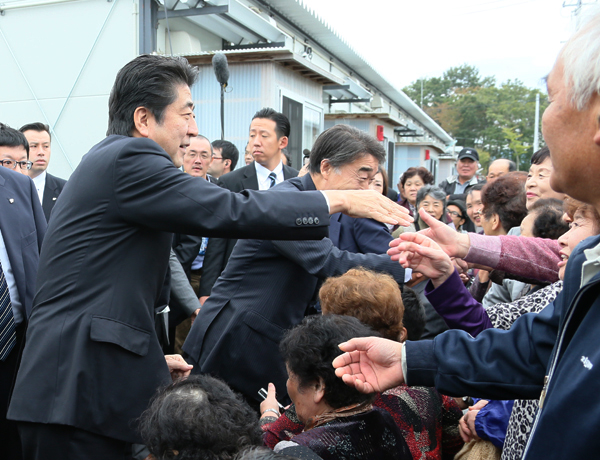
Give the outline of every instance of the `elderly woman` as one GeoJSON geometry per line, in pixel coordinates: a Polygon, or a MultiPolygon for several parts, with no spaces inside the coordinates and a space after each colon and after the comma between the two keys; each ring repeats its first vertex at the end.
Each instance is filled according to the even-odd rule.
{"type": "MultiPolygon", "coordinates": [[[[425,263],[420,270],[425,270],[431,278],[426,290],[426,297],[452,328],[462,329],[475,336],[485,329],[493,327],[508,330],[515,321],[525,313],[538,313],[556,298],[562,289],[562,280],[514,302],[497,304],[486,310],[470,296],[462,284],[448,256],[433,241],[429,240],[432,250],[422,259],[425,263]],[[433,271],[427,271],[426,266],[430,266],[433,271]]],[[[600,233],[600,216],[592,206],[567,198],[566,205],[566,217],[570,224],[570,230],[558,239],[561,249],[560,253],[562,257],[558,264],[559,270],[559,279],[563,279],[569,256],[580,242],[589,237],[600,233]]],[[[509,420],[502,455],[503,459],[517,459],[521,457],[530,432],[533,419],[538,407],[537,401],[527,401],[517,400],[509,420]]],[[[466,415],[462,425],[465,438],[477,438],[483,435],[483,422],[478,422],[477,417],[493,410],[486,406],[480,411],[471,411],[466,415]]],[[[538,219],[546,220],[546,213],[540,213],[531,226],[531,233],[537,233],[541,224],[538,219]]],[[[401,238],[414,238],[408,235],[401,238]]]]}
{"type": "MultiPolygon", "coordinates": [[[[458,433],[458,422],[462,413],[453,399],[439,394],[434,388],[401,386],[377,395],[373,405],[386,410],[392,415],[410,449],[412,458],[424,458],[432,460],[439,460],[453,457],[463,444],[458,433]]],[[[374,272],[360,268],[350,270],[342,276],[328,279],[323,285],[319,294],[324,315],[342,315],[354,317],[372,328],[384,337],[396,341],[404,341],[411,331],[407,331],[403,324],[405,309],[398,284],[389,275],[374,272]]],[[[289,439],[289,433],[299,433],[303,427],[297,420],[293,410],[286,411],[276,422],[269,426],[265,435],[265,443],[271,447],[281,440],[289,439]]]]}
{"type": "MultiPolygon", "coordinates": [[[[338,344],[356,336],[364,338],[378,334],[352,317],[333,315],[308,317],[298,326],[288,332],[281,341],[280,348],[288,370],[287,391],[294,405],[298,421],[304,425],[304,430],[287,441],[281,441],[275,445],[275,452],[286,453],[286,449],[299,445],[308,447],[324,459],[407,459],[413,458],[399,429],[390,414],[382,410],[373,408],[374,395],[368,395],[346,385],[337,377],[331,364],[334,358],[341,355],[338,344]]],[[[268,397],[261,405],[263,419],[265,414],[279,413],[274,397],[274,387],[270,384],[268,397]]]]}
{"type": "Polygon", "coordinates": [[[447,211],[450,216],[455,227],[457,231],[465,233],[475,231],[475,227],[469,216],[468,216],[466,204],[463,200],[450,200],[447,204],[447,211]]]}
{"type": "MultiPolygon", "coordinates": [[[[447,223],[454,228],[452,221],[448,221],[446,209],[446,196],[443,190],[435,186],[430,185],[422,187],[418,192],[417,195],[416,205],[417,209],[424,209],[429,214],[441,222],[447,223]]],[[[419,217],[414,223],[417,231],[428,228],[427,224],[419,217]]]]}
{"type": "Polygon", "coordinates": [[[418,191],[425,185],[430,185],[434,183],[434,175],[424,167],[411,167],[406,170],[401,177],[398,184],[398,188],[402,198],[398,203],[409,210],[411,216],[415,217],[417,195],[418,191]]]}
{"type": "Polygon", "coordinates": [[[506,235],[511,228],[520,226],[521,222],[527,214],[526,201],[526,195],[524,186],[527,176],[524,172],[512,172],[502,176],[493,182],[483,187],[481,196],[483,205],[482,218],[481,222],[485,235],[506,235]]]}

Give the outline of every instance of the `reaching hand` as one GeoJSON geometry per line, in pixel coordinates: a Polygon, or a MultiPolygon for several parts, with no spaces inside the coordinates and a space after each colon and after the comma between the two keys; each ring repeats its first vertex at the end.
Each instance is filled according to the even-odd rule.
{"type": "Polygon", "coordinates": [[[260,408],[261,418],[269,416],[274,417],[278,417],[280,412],[279,411],[279,404],[276,398],[276,389],[273,383],[268,383],[267,398],[263,400],[260,404],[260,408]]]}
{"type": "Polygon", "coordinates": [[[421,234],[430,238],[438,244],[445,253],[452,257],[464,258],[468,253],[470,246],[470,239],[468,234],[458,232],[442,222],[436,219],[421,208],[419,211],[420,218],[430,227],[419,232],[421,234]]]}
{"type": "Polygon", "coordinates": [[[188,364],[182,356],[178,354],[172,355],[165,355],[166,362],[169,368],[171,375],[172,380],[175,381],[180,378],[184,378],[189,376],[193,365],[188,364]]]}
{"type": "Polygon", "coordinates": [[[328,190],[324,191],[330,201],[330,213],[342,212],[352,217],[363,218],[370,218],[385,223],[404,226],[407,226],[414,221],[407,209],[399,205],[380,193],[373,190],[328,190]]]}
{"type": "Polygon", "coordinates": [[[414,271],[421,273],[425,276],[431,278],[434,285],[438,286],[450,276],[454,270],[454,266],[450,258],[441,248],[437,243],[420,233],[405,233],[400,235],[400,239],[391,242],[390,245],[393,246],[388,252],[392,260],[398,261],[405,268],[410,268],[414,271]]]}
{"type": "Polygon", "coordinates": [[[479,412],[490,401],[484,400],[479,400],[475,405],[468,408],[468,412],[459,420],[459,433],[461,437],[465,443],[474,440],[479,440],[480,438],[477,434],[475,426],[475,420],[479,412]]]}
{"type": "Polygon", "coordinates": [[[373,337],[366,338],[356,338],[339,345],[340,349],[346,353],[337,357],[332,363],[337,376],[343,379],[344,383],[355,388],[362,393],[380,392],[397,386],[404,381],[401,362],[402,344],[390,340],[373,337]]]}

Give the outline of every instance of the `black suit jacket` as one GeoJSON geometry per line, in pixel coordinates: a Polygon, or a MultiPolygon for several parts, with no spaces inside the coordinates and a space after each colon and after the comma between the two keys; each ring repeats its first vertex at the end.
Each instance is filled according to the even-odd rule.
{"type": "Polygon", "coordinates": [[[284,202],[294,202],[294,207],[287,206],[272,193],[253,191],[236,194],[188,175],[176,168],[164,150],[152,140],[112,135],[106,138],[86,154],[66,185],[54,209],[40,257],[36,292],[22,360],[9,410],[9,419],[68,425],[124,441],[141,443],[133,425],[158,387],[170,382],[170,374],[155,332],[155,309],[163,307],[161,294],[167,271],[173,232],[233,237],[299,238],[321,238],[327,233],[328,213],[326,201],[321,193],[287,193],[284,202]],[[312,218],[312,224],[304,224],[303,217],[312,218]]]}
{"type": "MultiPolygon", "coordinates": [[[[226,266],[237,241],[236,239],[211,239],[208,244],[203,265],[203,271],[199,289],[199,296],[209,296],[216,281],[226,266]]],[[[225,188],[234,192],[240,192],[243,190],[258,190],[258,183],[255,165],[253,163],[224,175],[220,178],[218,184],[225,188]]],[[[298,171],[293,168],[283,165],[283,171],[285,180],[298,176],[298,171]]]]}
{"type": "Polygon", "coordinates": [[[67,181],[59,178],[48,173],[46,173],[46,178],[45,185],[42,202],[42,206],[46,221],[49,221],[50,215],[58,197],[62,191],[67,181]]]}
{"type": "MultiPolygon", "coordinates": [[[[283,333],[301,322],[314,298],[319,282],[327,277],[341,275],[351,268],[359,266],[391,273],[399,283],[404,283],[404,269],[396,262],[392,262],[387,255],[355,254],[339,250],[328,237],[318,241],[280,241],[240,240],[234,250],[227,266],[213,288],[212,294],[202,308],[183,347],[195,365],[193,372],[210,373],[223,379],[236,390],[251,398],[259,400],[257,391],[271,382],[275,383],[279,396],[285,396],[287,373],[279,352],[278,345],[283,333]]],[[[314,190],[315,186],[309,174],[283,182],[267,193],[283,200],[281,193],[290,190],[314,190]]]]}

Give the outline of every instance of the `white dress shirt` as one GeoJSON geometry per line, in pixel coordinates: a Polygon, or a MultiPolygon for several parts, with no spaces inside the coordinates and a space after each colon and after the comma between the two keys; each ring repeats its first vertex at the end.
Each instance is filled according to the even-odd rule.
{"type": "Polygon", "coordinates": [[[44,171],[36,177],[32,179],[36,188],[40,202],[41,204],[43,201],[43,196],[45,187],[46,177],[46,171],[44,171]]]}
{"type": "Polygon", "coordinates": [[[15,324],[19,324],[23,321],[24,315],[22,311],[23,308],[21,303],[12,269],[1,230],[0,231],[0,263],[2,264],[2,268],[8,286],[15,323],[15,324]]]}
{"type": "Polygon", "coordinates": [[[283,163],[280,161],[273,171],[271,171],[258,163],[254,162],[256,170],[259,190],[268,190],[271,186],[271,180],[268,176],[273,172],[277,175],[276,184],[283,182],[285,180],[283,172],[283,163]]]}

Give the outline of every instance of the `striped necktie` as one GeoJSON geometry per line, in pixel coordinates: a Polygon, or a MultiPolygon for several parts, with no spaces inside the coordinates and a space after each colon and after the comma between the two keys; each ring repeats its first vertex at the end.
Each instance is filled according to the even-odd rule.
{"type": "Polygon", "coordinates": [[[276,185],[276,181],[277,177],[276,173],[272,172],[271,172],[268,177],[271,181],[270,188],[274,187],[276,185]]]}
{"type": "Polygon", "coordinates": [[[5,276],[0,262],[0,361],[4,361],[15,346],[16,342],[16,331],[9,291],[5,276]]]}

